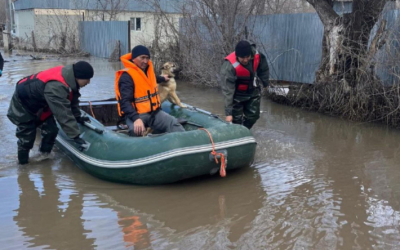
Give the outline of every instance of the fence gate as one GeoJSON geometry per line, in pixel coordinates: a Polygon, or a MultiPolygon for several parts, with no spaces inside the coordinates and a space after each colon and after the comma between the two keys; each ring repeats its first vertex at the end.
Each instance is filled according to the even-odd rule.
{"type": "Polygon", "coordinates": [[[130,38],[129,21],[80,21],[79,24],[80,46],[80,50],[87,52],[96,57],[109,58],[114,50],[117,43],[119,43],[121,55],[125,54],[130,52],[130,38]]]}

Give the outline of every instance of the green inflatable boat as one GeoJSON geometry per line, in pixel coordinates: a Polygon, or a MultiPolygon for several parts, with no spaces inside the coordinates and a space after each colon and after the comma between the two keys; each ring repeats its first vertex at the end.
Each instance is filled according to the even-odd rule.
{"type": "Polygon", "coordinates": [[[124,126],[120,124],[115,100],[110,99],[105,101],[81,102],[82,112],[90,118],[91,122],[80,126],[82,138],[90,143],[89,148],[84,151],[80,150],[77,144],[70,140],[60,128],[56,143],[57,147],[63,151],[83,170],[99,178],[116,182],[149,185],[170,183],[197,176],[219,174],[225,176],[226,171],[251,165],[254,158],[256,147],[256,142],[250,131],[243,126],[226,123],[217,116],[203,110],[190,106],[184,109],[165,101],[162,105],[162,110],[179,119],[187,132],[175,133],[154,134],[143,137],[129,137],[124,126]]]}

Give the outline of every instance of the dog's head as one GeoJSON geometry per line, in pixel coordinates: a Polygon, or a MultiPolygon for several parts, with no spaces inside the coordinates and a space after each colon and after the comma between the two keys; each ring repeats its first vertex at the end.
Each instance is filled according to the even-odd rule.
{"type": "Polygon", "coordinates": [[[170,62],[166,62],[163,66],[162,69],[163,73],[174,74],[176,71],[177,67],[175,63],[170,62]]]}

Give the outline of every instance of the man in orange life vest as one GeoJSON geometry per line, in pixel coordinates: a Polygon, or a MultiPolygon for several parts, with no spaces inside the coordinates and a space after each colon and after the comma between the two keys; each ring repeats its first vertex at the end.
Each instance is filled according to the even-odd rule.
{"type": "Polygon", "coordinates": [[[157,87],[157,82],[165,81],[163,76],[156,77],[150,57],[150,52],[145,46],[139,45],[132,49],[132,53],[121,56],[121,61],[126,68],[116,72],[115,88],[118,105],[118,109],[120,116],[125,116],[129,131],[129,136],[141,136],[145,131],[145,127],[149,127],[160,133],[167,132],[183,132],[185,131],[181,124],[173,117],[161,110],[161,105],[157,87]]]}
{"type": "Polygon", "coordinates": [[[225,100],[225,113],[227,122],[232,122],[236,124],[241,124],[250,129],[256,122],[259,118],[260,114],[260,107],[261,91],[260,80],[264,87],[267,87],[269,83],[269,69],[265,55],[264,55],[256,50],[255,46],[246,41],[240,41],[235,48],[235,52],[233,52],[226,57],[220,71],[222,92],[225,100]]]}
{"type": "Polygon", "coordinates": [[[44,156],[50,153],[54,145],[58,130],[54,117],[56,118],[59,124],[65,133],[78,144],[80,148],[86,148],[89,144],[80,137],[80,131],[77,123],[90,122],[89,117],[82,117],[79,106],[80,89],[90,83],[90,79],[94,76],[94,71],[91,65],[83,60],[72,65],[62,66],[58,66],[21,79],[18,83],[10,104],[7,115],[10,121],[17,126],[16,135],[18,139],[18,160],[20,164],[24,164],[28,163],[29,157],[29,152],[32,148],[35,140],[37,127],[41,128],[42,139],[39,150],[44,156]]]}

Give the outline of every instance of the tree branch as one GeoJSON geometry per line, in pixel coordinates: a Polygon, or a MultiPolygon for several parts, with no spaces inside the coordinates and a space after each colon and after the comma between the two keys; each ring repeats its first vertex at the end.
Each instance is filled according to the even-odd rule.
{"type": "Polygon", "coordinates": [[[333,9],[333,1],[331,0],[305,0],[313,6],[320,18],[323,24],[326,29],[330,29],[335,23],[339,16],[333,9]]]}
{"type": "Polygon", "coordinates": [[[380,47],[382,47],[386,39],[384,39],[386,32],[385,33],[386,23],[387,23],[386,20],[382,20],[375,36],[371,43],[368,57],[369,59],[373,58],[376,53],[380,47]]]}

